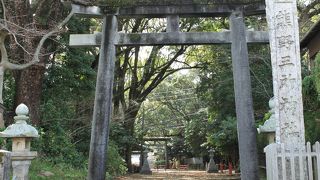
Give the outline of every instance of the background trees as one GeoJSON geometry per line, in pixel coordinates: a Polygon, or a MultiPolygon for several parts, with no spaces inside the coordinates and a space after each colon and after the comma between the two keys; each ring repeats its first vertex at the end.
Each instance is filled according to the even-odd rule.
{"type": "MultiPolygon", "coordinates": [[[[109,171],[115,174],[126,170],[122,161],[123,157],[130,164],[131,151],[138,148],[143,136],[171,136],[174,140],[168,143],[171,157],[194,156],[206,156],[208,149],[214,147],[222,157],[237,161],[237,152],[229,150],[237,148],[235,111],[230,46],[226,46],[154,47],[125,47],[117,49],[117,55],[113,102],[114,112],[110,136],[111,142],[110,154],[113,164],[108,165],[109,171]]],[[[98,49],[94,48],[73,49],[67,46],[69,34],[82,34],[100,30],[101,20],[93,19],[88,20],[75,17],[70,20],[67,25],[59,29],[62,34],[56,34],[43,44],[39,56],[39,61],[34,66],[21,70],[9,71],[5,74],[3,102],[9,112],[19,103],[24,101],[31,110],[31,119],[41,132],[36,148],[42,156],[55,163],[67,163],[76,166],[85,166],[89,147],[91,119],[94,95],[98,49]]],[[[30,65],[34,63],[34,53],[41,38],[56,26],[69,12],[59,1],[47,0],[28,1],[24,0],[2,1],[3,11],[1,25],[0,39],[6,50],[11,63],[30,65]]],[[[272,96],[272,83],[269,50],[268,45],[255,45],[249,47],[255,117],[257,124],[262,123],[264,115],[268,112],[268,101],[272,96]]],[[[319,100],[314,98],[319,95],[319,67],[318,59],[314,69],[310,70],[305,65],[303,85],[307,140],[314,141],[320,138],[318,131],[319,107],[319,100]]],[[[223,31],[229,28],[228,18],[208,18],[192,19],[180,19],[182,31],[223,31]]],[[[119,30],[126,32],[165,32],[165,20],[155,21],[151,19],[137,19],[130,21],[122,19],[119,24],[119,30]]],[[[314,1],[307,3],[301,1],[300,12],[301,32],[306,32],[308,25],[319,19],[319,1],[314,1]]],[[[263,17],[245,18],[248,29],[263,30],[267,27],[263,17]]],[[[88,1],[77,1],[84,4],[88,1]]],[[[2,60],[0,67],[4,67],[2,60]]],[[[12,119],[7,117],[8,123],[12,119]]],[[[5,54],[3,49],[1,55],[5,54]]]]}

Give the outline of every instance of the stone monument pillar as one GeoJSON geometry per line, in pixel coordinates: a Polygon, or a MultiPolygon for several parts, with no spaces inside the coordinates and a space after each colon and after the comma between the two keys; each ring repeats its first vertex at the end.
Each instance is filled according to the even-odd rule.
{"type": "Polygon", "coordinates": [[[218,168],[216,164],[215,163],[214,158],[213,160],[214,155],[214,151],[215,153],[214,149],[212,149],[209,151],[210,155],[210,159],[209,164],[207,169],[207,173],[218,173],[218,168]]]}
{"type": "Polygon", "coordinates": [[[35,128],[30,125],[28,125],[26,121],[30,118],[26,115],[28,115],[29,111],[27,106],[24,104],[20,104],[16,109],[17,116],[14,117],[15,123],[6,128],[3,132],[0,132],[0,137],[12,138],[12,150],[11,157],[13,172],[13,179],[18,180],[28,180],[28,176],[29,168],[32,159],[33,159],[37,156],[37,152],[30,151],[31,143],[31,138],[39,137],[38,132],[35,128]]]}
{"type": "Polygon", "coordinates": [[[273,83],[275,103],[276,134],[276,143],[284,143],[287,145],[296,144],[305,144],[303,109],[302,98],[301,68],[300,57],[299,34],[297,4],[296,0],[266,0],[266,9],[270,41],[272,66],[273,72],[273,83]]]}
{"type": "Polygon", "coordinates": [[[150,167],[148,161],[148,151],[146,150],[142,153],[144,154],[144,158],[143,158],[144,160],[143,165],[140,171],[140,174],[152,174],[152,170],[151,172],[150,167]]]}

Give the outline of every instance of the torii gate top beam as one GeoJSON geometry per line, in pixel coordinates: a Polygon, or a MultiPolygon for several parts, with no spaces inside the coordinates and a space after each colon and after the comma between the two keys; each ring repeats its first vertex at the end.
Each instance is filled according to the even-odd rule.
{"type": "Polygon", "coordinates": [[[75,13],[76,14],[87,17],[102,17],[102,14],[115,14],[119,17],[126,18],[164,18],[171,15],[177,15],[180,17],[226,17],[236,10],[241,10],[247,16],[254,15],[265,14],[265,3],[258,3],[256,4],[194,4],[168,5],[143,5],[128,7],[123,7],[93,6],[84,6],[76,4],[72,4],[72,7],[75,13]]]}

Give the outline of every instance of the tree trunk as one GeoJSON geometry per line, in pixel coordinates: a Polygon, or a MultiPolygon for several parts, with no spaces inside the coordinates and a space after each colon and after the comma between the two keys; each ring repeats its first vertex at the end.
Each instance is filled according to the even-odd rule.
{"type": "MultiPolygon", "coordinates": [[[[29,0],[17,0],[11,1],[5,0],[6,10],[6,19],[12,24],[16,24],[16,26],[9,26],[9,28],[16,37],[10,37],[10,48],[9,55],[10,61],[19,64],[29,63],[33,58],[36,49],[43,33],[55,26],[57,21],[63,17],[63,8],[61,2],[52,0],[44,1],[45,0],[37,1],[32,1],[32,7],[29,0]],[[15,40],[16,38],[19,42],[19,45],[15,40]]],[[[40,121],[40,109],[42,86],[45,69],[45,59],[50,56],[42,56],[39,63],[26,69],[13,71],[16,85],[15,107],[21,103],[25,104],[29,107],[31,120],[34,125],[39,125],[40,121]]],[[[47,48],[54,43],[50,42],[45,44],[41,51],[42,54],[47,54],[50,50],[47,48]]]]}
{"type": "MultiPolygon", "coordinates": [[[[134,128],[135,120],[138,114],[140,108],[140,104],[139,102],[135,102],[132,100],[130,101],[135,103],[129,103],[132,105],[129,105],[129,106],[125,113],[125,121],[124,126],[126,131],[128,131],[128,134],[132,136],[133,138],[134,132],[134,128]]],[[[132,168],[131,156],[132,154],[132,144],[128,143],[125,148],[125,160],[128,168],[128,172],[130,172],[131,173],[133,169],[132,168]]]]}
{"type": "Polygon", "coordinates": [[[18,104],[23,103],[27,105],[30,111],[30,121],[31,121],[33,125],[39,125],[41,121],[40,118],[40,108],[42,89],[43,77],[44,79],[45,66],[43,65],[38,64],[25,69],[18,72],[16,78],[15,77],[16,83],[16,96],[15,103],[16,107],[18,104]]]}

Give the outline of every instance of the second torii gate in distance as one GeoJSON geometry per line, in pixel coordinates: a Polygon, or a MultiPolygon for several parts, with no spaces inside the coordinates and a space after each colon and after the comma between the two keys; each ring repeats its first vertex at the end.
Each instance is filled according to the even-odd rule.
{"type": "Polygon", "coordinates": [[[112,95],[114,72],[114,65],[116,57],[116,46],[138,46],[171,45],[190,45],[231,44],[235,94],[240,158],[241,178],[247,180],[258,179],[258,169],[256,139],[256,130],[254,120],[252,97],[250,74],[248,55],[247,43],[269,43],[268,32],[247,31],[244,22],[244,16],[265,14],[265,6],[263,1],[257,0],[252,4],[246,0],[246,3],[236,2],[219,4],[220,0],[207,0],[210,4],[192,4],[183,2],[188,2],[191,0],[177,0],[178,4],[162,5],[151,5],[137,4],[134,6],[113,8],[107,7],[91,7],[72,4],[73,11],[77,14],[88,17],[103,17],[103,33],[91,34],[70,35],[70,46],[77,47],[100,46],[100,53],[96,86],[96,90],[90,147],[88,180],[101,180],[105,179],[105,151],[108,143],[109,123],[111,118],[112,104],[112,95]],[[230,30],[223,32],[180,32],[179,27],[179,17],[227,17],[230,16],[230,30]],[[119,33],[117,29],[117,17],[126,18],[167,18],[167,27],[166,32],[160,33],[141,33],[131,34],[119,33]]]}

